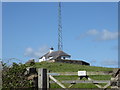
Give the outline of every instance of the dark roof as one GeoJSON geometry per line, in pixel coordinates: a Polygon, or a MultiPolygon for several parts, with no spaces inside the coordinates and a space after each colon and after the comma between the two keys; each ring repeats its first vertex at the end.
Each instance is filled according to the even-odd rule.
{"type": "Polygon", "coordinates": [[[54,51],[50,53],[51,52],[49,52],[41,57],[41,58],[44,57],[46,58],[53,57],[52,59],[56,59],[61,56],[66,56],[70,57],[71,56],[66,53],[62,51],[54,51]]]}

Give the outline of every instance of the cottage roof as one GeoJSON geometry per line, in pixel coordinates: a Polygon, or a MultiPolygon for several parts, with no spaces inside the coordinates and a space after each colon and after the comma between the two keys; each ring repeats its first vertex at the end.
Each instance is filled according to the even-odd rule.
{"type": "Polygon", "coordinates": [[[54,57],[51,59],[56,59],[61,56],[66,56],[70,57],[71,56],[66,53],[62,51],[51,51],[53,52],[49,52],[41,57],[41,58],[44,57],[47,59],[47,58],[52,57],[54,57]]]}

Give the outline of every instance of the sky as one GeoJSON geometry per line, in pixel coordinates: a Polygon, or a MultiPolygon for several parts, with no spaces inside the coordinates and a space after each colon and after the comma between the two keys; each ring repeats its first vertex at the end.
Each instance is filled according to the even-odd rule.
{"type": "MultiPolygon", "coordinates": [[[[88,62],[93,66],[112,67],[118,67],[118,3],[116,2],[63,2],[61,3],[62,25],[63,47],[63,51],[71,55],[71,59],[76,60],[82,60],[88,62]]],[[[3,61],[10,62],[17,61],[15,62],[20,62],[24,63],[30,59],[35,59],[36,61],[43,55],[48,52],[50,47],[54,47],[55,52],[57,49],[57,45],[58,41],[57,37],[58,23],[58,3],[56,2],[15,2],[7,3],[9,2],[3,2],[2,5],[2,57],[3,61]]]]}

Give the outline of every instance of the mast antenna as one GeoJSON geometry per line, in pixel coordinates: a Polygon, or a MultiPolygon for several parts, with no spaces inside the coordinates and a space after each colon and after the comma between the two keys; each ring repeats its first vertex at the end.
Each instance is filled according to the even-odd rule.
{"type": "Polygon", "coordinates": [[[61,18],[62,20],[61,15],[61,3],[59,1],[58,12],[58,51],[61,51],[63,48],[62,35],[62,25],[61,18]]]}

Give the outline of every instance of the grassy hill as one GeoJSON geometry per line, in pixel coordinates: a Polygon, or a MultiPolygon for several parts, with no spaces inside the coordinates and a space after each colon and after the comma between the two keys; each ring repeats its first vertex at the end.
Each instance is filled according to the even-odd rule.
{"type": "MultiPolygon", "coordinates": [[[[76,72],[81,70],[85,70],[89,72],[90,70],[90,72],[105,71],[113,71],[114,68],[99,67],[93,66],[88,66],[75,64],[59,63],[52,63],[46,62],[42,62],[40,63],[36,63],[32,66],[38,68],[45,68],[49,70],[51,71],[49,72],[64,72],[62,73],[69,72],[76,72]]],[[[91,83],[78,83],[80,84],[76,84],[71,87],[72,88],[98,88],[98,87],[91,83]]],[[[56,79],[60,81],[65,80],[77,80],[78,78],[78,76],[77,75],[67,76],[62,75],[60,76],[54,76],[56,79]]],[[[89,77],[93,79],[94,80],[109,80],[111,79],[111,75],[90,75],[89,77]]],[[[51,84],[50,83],[50,88],[61,88],[60,86],[55,83],[51,84]]],[[[63,84],[67,87],[71,84],[63,84]]],[[[107,83],[102,83],[104,84],[99,84],[101,85],[105,86],[104,85],[107,83]]],[[[86,80],[84,77],[83,80],[86,80]]]]}
{"type": "Polygon", "coordinates": [[[52,72],[76,72],[81,70],[92,71],[112,71],[113,69],[113,68],[99,67],[93,66],[89,66],[74,64],[60,63],[52,63],[46,62],[42,62],[40,63],[34,63],[36,64],[32,67],[41,68],[45,68],[51,71],[52,72]]]}
{"type": "MultiPolygon", "coordinates": [[[[97,67],[93,66],[88,66],[75,64],[59,63],[54,63],[44,62],[40,62],[42,63],[28,64],[20,64],[12,63],[14,64],[10,67],[9,67],[5,65],[3,67],[3,71],[2,76],[3,82],[2,84],[4,88],[10,88],[23,87],[21,88],[26,87],[32,87],[33,84],[32,84],[30,80],[28,82],[27,78],[28,77],[24,75],[25,69],[28,67],[45,68],[49,70],[51,72],[56,72],[54,73],[61,72],[63,73],[68,72],[74,72],[76,73],[77,71],[84,70],[92,72],[103,71],[113,71],[114,68],[97,67]]],[[[77,75],[71,76],[73,75],[69,76],[62,75],[60,76],[54,76],[56,79],[60,81],[65,80],[77,80],[79,77],[77,75]]],[[[111,76],[112,75],[90,75],[89,77],[93,79],[94,80],[110,80],[111,76]]],[[[89,84],[84,84],[80,83],[82,84],[76,84],[71,87],[72,88],[96,88],[96,86],[92,84],[88,83],[89,84]]],[[[54,83],[50,85],[50,88],[61,88],[55,83],[54,83]]],[[[67,88],[70,84],[64,84],[67,88]]],[[[82,80],[86,80],[85,78],[82,80]]]]}

